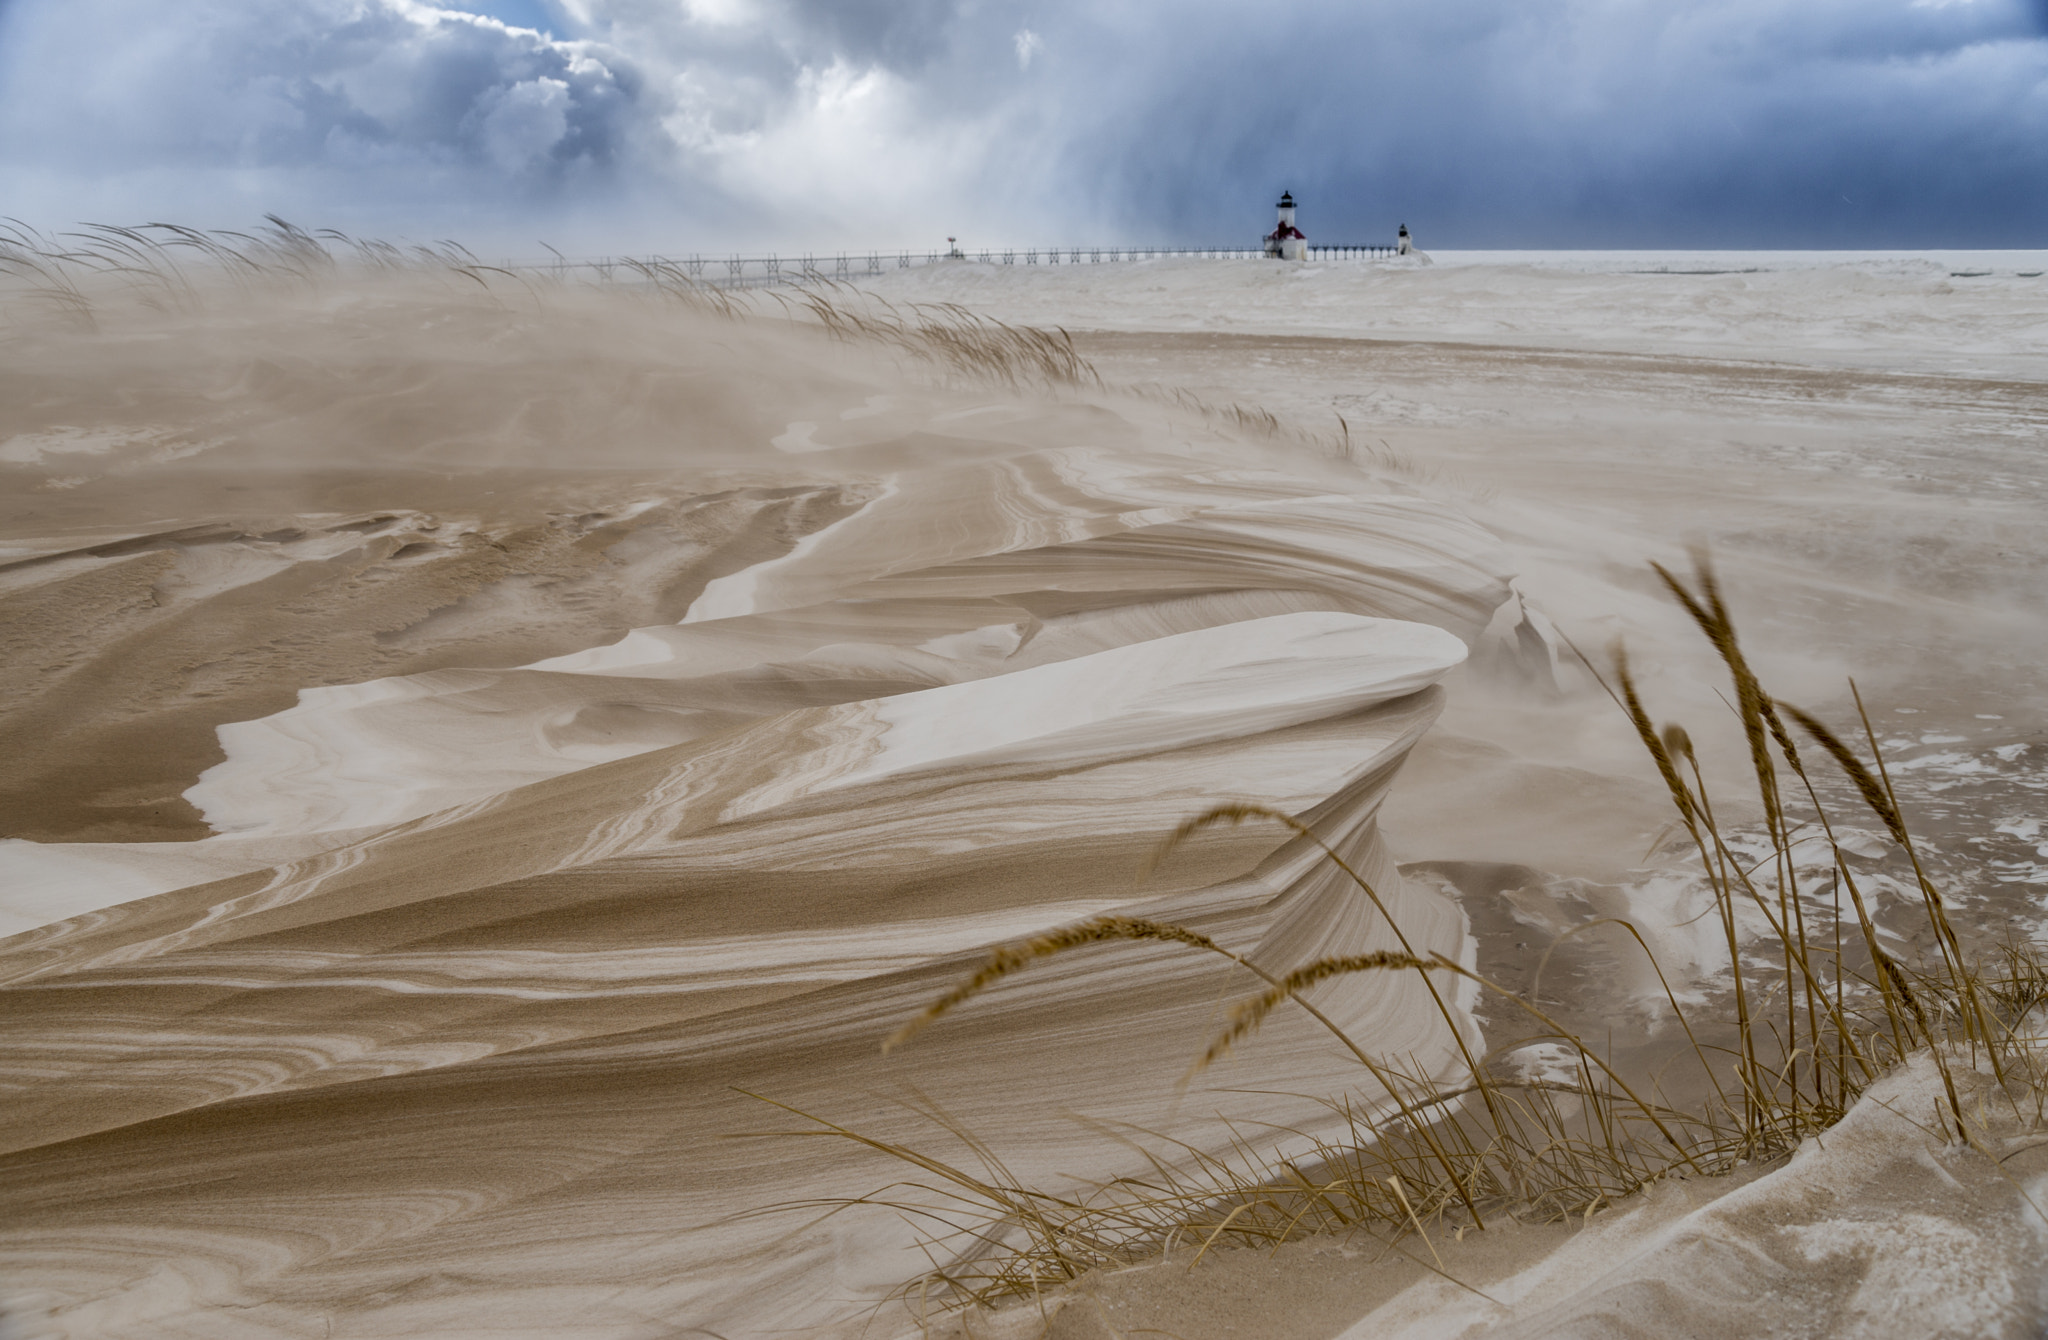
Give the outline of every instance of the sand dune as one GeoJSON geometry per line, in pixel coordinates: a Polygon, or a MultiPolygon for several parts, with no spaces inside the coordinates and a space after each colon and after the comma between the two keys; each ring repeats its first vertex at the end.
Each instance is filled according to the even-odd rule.
{"type": "MultiPolygon", "coordinates": [[[[1220,1151],[1231,1119],[1316,1130],[1343,1053],[1299,1019],[1275,1026],[1255,1057],[1176,1090],[1232,976],[1187,950],[1110,947],[1066,956],[885,1061],[877,1042],[995,944],[1111,909],[1188,922],[1278,971],[1324,954],[1396,947],[1385,921],[1306,844],[1273,825],[1212,831],[1147,878],[1145,860],[1174,824],[1223,800],[1297,813],[1364,868],[1418,948],[1467,955],[1462,914],[1391,867],[1374,821],[1399,764],[1440,708],[1440,680],[1511,599],[1496,545],[1455,513],[1335,461],[1253,452],[1154,409],[952,393],[795,333],[745,331],[756,410],[838,367],[834,440],[802,453],[681,442],[662,471],[608,441],[593,461],[468,515],[389,508],[366,517],[136,526],[117,538],[25,538],[13,571],[81,650],[30,684],[42,704],[137,693],[157,645],[213,640],[230,664],[324,637],[429,669],[322,686],[320,647],[293,673],[209,703],[226,757],[191,777],[184,796],[220,835],[191,843],[10,843],[0,857],[37,882],[7,910],[39,925],[5,941],[9,1310],[33,1334],[638,1334],[652,1318],[745,1334],[856,1317],[905,1277],[909,1227],[848,1216],[799,1233],[803,1218],[727,1219],[774,1201],[866,1193],[893,1176],[887,1160],[848,1146],[729,1139],[790,1124],[740,1088],[908,1138],[935,1130],[897,1100],[916,1092],[978,1129],[1000,1130],[1013,1167],[1047,1177],[1116,1175],[1132,1151],[1073,1117],[1141,1123],[1220,1151]],[[542,509],[554,573],[461,565],[532,519],[542,509]],[[142,561],[156,604],[133,613],[81,608],[72,592],[142,561]],[[386,602],[369,639],[336,622],[365,586],[386,602]],[[231,714],[290,685],[297,704],[241,720],[231,714]],[[693,520],[780,516],[774,532],[693,520]],[[498,668],[477,647],[545,651],[498,668]]],[[[538,402],[588,367],[439,395],[478,422],[409,420],[348,472],[349,493],[418,497],[421,454],[480,493],[504,477],[503,395],[538,402]]],[[[1325,987],[1327,1012],[1428,1072],[1449,1066],[1453,1041],[1411,977],[1325,987]]],[[[165,472],[236,471],[277,429],[182,460],[139,460],[57,494],[141,515],[165,472]]],[[[669,314],[632,358],[677,378],[732,365],[725,326],[669,314]]],[[[386,395],[386,369],[358,370],[317,406],[322,433],[386,395]]],[[[245,315],[240,339],[310,338],[290,313],[245,315]]],[[[574,322],[508,318],[526,340],[576,339],[574,322]]],[[[455,355],[417,352],[426,380],[476,377],[455,355]]],[[[390,319],[440,307],[396,296],[390,319]]],[[[189,667],[173,698],[205,698],[189,667]]]]}
{"type": "MultiPolygon", "coordinates": [[[[1058,1186],[1142,1168],[1120,1122],[1215,1151],[1249,1130],[1280,1150],[1337,1125],[1325,1098],[1377,1101],[1346,1054],[1302,1014],[1276,1013],[1253,1046],[1190,1081],[1189,1066],[1249,978],[1182,946],[1098,944],[1037,963],[885,1057],[879,1041],[1001,945],[1108,911],[1186,923],[1271,970],[1397,943],[1369,899],[1277,824],[1214,827],[1148,870],[1163,835],[1217,802],[1251,802],[1301,817],[1365,873],[1415,946],[1511,976],[1584,908],[1623,909],[1683,949],[1684,871],[1636,871],[1665,821],[1622,724],[1570,666],[1545,610],[1584,635],[1670,633],[1639,562],[1695,516],[1761,538],[1729,560],[1737,578],[1791,571],[1783,521],[1688,436],[1740,387],[1753,418],[1820,434],[1794,374],[1579,354],[1570,371],[1485,350],[1357,373],[1378,348],[1355,341],[1265,374],[1251,345],[1095,340],[1108,368],[1229,399],[1246,377],[1315,431],[1268,433],[1163,394],[950,379],[903,347],[851,345],[778,321],[731,322],[620,289],[496,295],[394,280],[233,297],[172,314],[109,303],[96,333],[17,315],[0,381],[1,988],[0,1238],[10,1336],[596,1336],[898,1333],[908,1315],[875,1307],[923,1267],[914,1224],[888,1213],[750,1215],[766,1205],[874,1194],[903,1175],[882,1154],[814,1134],[754,1094],[872,1134],[966,1156],[935,1112],[988,1140],[1017,1175],[1058,1186]],[[1452,471],[1332,436],[1324,400],[1452,471]],[[1615,445],[1682,421],[1660,460],[1615,445]]],[[[1293,323],[1293,330],[1522,321],[1575,285],[1650,332],[1672,319],[1633,279],[1472,272],[1398,311],[1380,278],[1347,276],[1298,312],[1268,271],[1229,272],[1195,310],[1186,267],[1132,267],[1095,286],[942,266],[905,281],[1040,318],[1062,303],[1129,330],[1293,323]]],[[[2041,548],[2011,499],[1914,492],[1913,524],[1992,517],[1974,543],[2017,553],[2005,577],[1877,590],[1868,555],[1833,531],[1760,622],[1820,629],[1811,678],[1932,610],[1960,630],[1928,658],[1993,645],[2041,548]]],[[[1316,1003],[1361,1041],[1426,1073],[1454,1074],[1456,1041],[1413,976],[1356,975],[1317,988],[1316,1003]]],[[[1846,396],[1895,400],[1915,434],[1947,412],[1976,414],[1984,441],[2024,438],[2040,388],[2015,380],[1975,401],[1945,375],[1909,385],[1872,376],[1846,396]]],[[[1854,322],[1938,281],[1912,269],[1855,276],[1814,361],[1938,361],[1915,333],[1853,342],[1854,322]]],[[[1645,1021],[1639,971],[1589,958],[1573,1008],[1645,1021]]],[[[1986,359],[2020,327],[2010,284],[1948,318],[1986,359]]],[[[2015,682],[2004,662],[1982,657],[1948,715],[1969,716],[2015,682]]],[[[1840,515],[1908,489],[1865,471],[1826,494],[1840,515]]],[[[1727,301],[1795,305],[1840,278],[1799,274],[1727,301]]],[[[1529,1333],[1614,1308],[1555,1287],[1529,1333]]],[[[1650,653],[1647,681],[1683,703],[1711,693],[1650,653]]],[[[1753,317],[1659,334],[1690,348],[1753,317]]],[[[2021,794],[2034,774],[2022,745],[1996,794],[2021,794]]],[[[1466,1041],[1492,1020],[1455,993],[1466,1041]]],[[[1577,328],[1511,334],[1577,349],[1577,328]]]]}

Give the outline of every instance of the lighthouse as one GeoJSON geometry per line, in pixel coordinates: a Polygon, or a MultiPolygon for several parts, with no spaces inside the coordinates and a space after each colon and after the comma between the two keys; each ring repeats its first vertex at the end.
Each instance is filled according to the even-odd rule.
{"type": "Polygon", "coordinates": [[[1284,192],[1278,203],[1278,222],[1275,230],[1264,238],[1265,256],[1272,258],[1300,261],[1306,259],[1306,237],[1296,226],[1296,205],[1290,192],[1284,192]]]}

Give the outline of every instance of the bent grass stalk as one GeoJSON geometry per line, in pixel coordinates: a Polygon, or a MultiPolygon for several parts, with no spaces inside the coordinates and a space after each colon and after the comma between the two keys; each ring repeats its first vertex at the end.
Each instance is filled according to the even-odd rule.
{"type": "MultiPolygon", "coordinates": [[[[987,1175],[802,1114],[822,1134],[874,1147],[933,1177],[863,1199],[933,1226],[922,1242],[932,1269],[898,1293],[946,1308],[990,1306],[1152,1254],[1176,1242],[1267,1247],[1305,1234],[1366,1228],[1421,1237],[1434,1256],[1425,1222],[1480,1229],[1487,1213],[1540,1220],[1586,1215],[1672,1173],[1714,1173],[1781,1155],[1838,1120],[1869,1084],[1917,1050],[1931,1050],[1947,1090],[1946,1123],[1977,1148],[1945,1050],[1958,1044],[1987,1055],[2017,1117],[2022,1093],[2042,1123],[2046,1079],[2023,1021],[2048,999],[2048,961],[2010,942],[1996,971],[1970,961],[1908,832],[1859,695],[1856,701],[1875,769],[1814,715],[1772,699],[1744,657],[1712,568],[1698,555],[1691,585],[1660,566],[1655,572],[1700,628],[1730,674],[1770,855],[1747,867],[1719,825],[1703,769],[1683,727],[1656,727],[1619,648],[1613,658],[1614,683],[1586,664],[1636,728],[1696,853],[1724,933],[1735,1045],[1710,1043],[1685,1010],[1639,929],[1610,917],[1566,933],[1618,925],[1650,961],[1709,1096],[1684,1108],[1653,1099],[1541,1005],[1440,954],[1419,954],[1374,888],[1331,844],[1295,817],[1256,805],[1220,805],[1181,824],[1153,860],[1211,824],[1272,821],[1319,849],[1375,907],[1401,949],[1323,959],[1276,973],[1189,927],[1131,918],[1103,917],[994,951],[988,963],[888,1036],[884,1049],[897,1047],[1042,958],[1095,944],[1129,940],[1176,944],[1219,955],[1263,980],[1194,1059],[1190,1077],[1253,1039],[1274,1011],[1292,1002],[1343,1043],[1385,1097],[1363,1105],[1347,1094],[1326,1100],[1342,1135],[1275,1129],[1258,1138],[1236,1126],[1222,1155],[1154,1132],[1133,1132],[1150,1172],[1061,1195],[1002,1178],[994,1153],[934,1110],[927,1115],[968,1144],[987,1175]],[[1937,967],[1916,972],[1887,951],[1819,791],[1785,724],[1787,718],[1820,745],[1910,864],[1940,953],[1937,967]],[[1402,1059],[1371,1055],[1310,999],[1317,987],[1351,974],[1415,972],[1464,1061],[1464,1081],[1447,1085],[1402,1059]],[[1478,1057],[1434,977],[1461,976],[1540,1026],[1478,1057]],[[1755,1000],[1736,910],[1752,906],[1778,944],[1781,979],[1755,1000]],[[1497,1060],[1535,1041],[1557,1041],[1576,1059],[1577,1084],[1503,1074],[1497,1060]],[[1831,908],[1804,907],[1792,849],[1818,839],[1831,851],[1836,893],[1831,908]],[[1314,1156],[1284,1160],[1262,1153],[1278,1135],[1304,1136],[1314,1156]],[[1815,813],[1801,822],[1786,809],[1785,774],[1815,813]],[[1870,962],[1867,978],[1844,959],[1844,945],[1860,943],[1870,962]],[[1844,938],[1842,889],[1855,930],[1844,938]]],[[[829,1212],[856,1202],[817,1202],[829,1212]]]]}

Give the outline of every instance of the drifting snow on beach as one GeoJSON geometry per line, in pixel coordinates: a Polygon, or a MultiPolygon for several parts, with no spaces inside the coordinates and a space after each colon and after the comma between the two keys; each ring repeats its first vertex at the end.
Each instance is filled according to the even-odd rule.
{"type": "MultiPolygon", "coordinates": [[[[1406,952],[1523,985],[1638,1066],[1678,1045],[1655,978],[1599,921],[1628,917],[1693,1002],[1719,997],[1701,890],[1632,728],[1573,657],[1625,636],[1662,711],[1720,713],[1715,677],[1643,563],[1709,543],[1777,691],[1837,714],[1852,670],[1882,723],[1904,798],[1971,934],[2043,935],[2048,706],[2038,594],[2048,569],[2046,281],[2031,257],[1464,256],[1429,268],[1192,261],[1044,268],[938,265],[811,307],[427,271],[206,290],[169,307],[100,294],[90,321],[10,292],[0,440],[1,725],[0,988],[7,994],[4,1225],[8,1325],[31,1336],[767,1335],[914,1332],[896,1291],[962,1244],[857,1200],[903,1182],[903,1163],[770,1104],[954,1159],[975,1139],[1020,1180],[1069,1189],[1144,1174],[1158,1150],[1299,1160],[1349,1127],[1331,1100],[1386,1106],[1315,1019],[1283,1008],[1218,1065],[1189,1069],[1251,976],[1173,943],[1092,944],[1036,962],[884,1056],[879,1043],[1002,947],[1106,914],[1190,928],[1277,977],[1322,959],[1406,952]],[[1155,863],[1163,837],[1218,804],[1292,817],[1208,827],[1155,863]],[[924,301],[1073,333],[1046,341],[924,301]]],[[[1917,1334],[2022,1334],[2044,1315],[2038,1215],[1919,1124],[1859,1108],[1843,1138],[1868,1153],[1834,1218],[1798,1228],[1771,1216],[1835,1156],[1810,1151],[1707,1208],[1655,1201],[1665,1226],[1614,1282],[1558,1229],[1499,1258],[1493,1312],[1415,1289],[1332,1316],[1276,1302],[1264,1334],[1333,1334],[1378,1308],[1415,1334],[1587,1334],[1597,1313],[1673,1334],[1784,1321],[1773,1294],[1799,1252],[1833,1272],[1811,1335],[1881,1334],[1910,1302],[1917,1334]],[[1893,1164],[1968,1183],[1964,1209],[1903,1205],[1893,1164]],[[1649,1287],[1704,1251],[1741,1307],[1649,1287]],[[1894,1254],[1879,1214],[1922,1214],[1951,1253],[1894,1254]]],[[[1460,981],[1440,1014],[1422,974],[1356,973],[1314,987],[1317,1010],[1405,1073],[1444,1084],[1527,1022],[1460,981]]],[[[1913,950],[1913,887],[1876,845],[1866,872],[1885,932],[1913,950]]],[[[1701,744],[1710,780],[1743,763],[1701,744]]]]}

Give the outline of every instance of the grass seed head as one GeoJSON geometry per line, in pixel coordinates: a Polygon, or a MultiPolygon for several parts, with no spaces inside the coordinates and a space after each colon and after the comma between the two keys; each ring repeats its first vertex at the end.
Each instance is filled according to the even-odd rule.
{"type": "Polygon", "coordinates": [[[1394,969],[1427,971],[1439,965],[1412,955],[1388,951],[1380,951],[1368,955],[1325,958],[1291,972],[1265,991],[1237,1005],[1225,1030],[1210,1046],[1193,1068],[1197,1073],[1222,1057],[1239,1041],[1257,1030],[1274,1008],[1325,980],[1345,974],[1394,969]]]}
{"type": "Polygon", "coordinates": [[[1855,786],[1860,796],[1885,825],[1894,840],[1904,845],[1910,842],[1902,817],[1877,778],[1856,754],[1828,727],[1810,714],[1789,704],[1779,704],[1830,756],[1855,786]]]}
{"type": "Polygon", "coordinates": [[[1114,916],[1098,918],[1037,937],[1021,946],[998,947],[983,966],[885,1039],[881,1049],[886,1053],[901,1045],[938,1019],[1004,978],[1040,959],[1089,944],[1123,940],[1143,940],[1178,943],[1214,952],[1228,954],[1209,937],[1180,926],[1140,919],[1114,916]]]}

